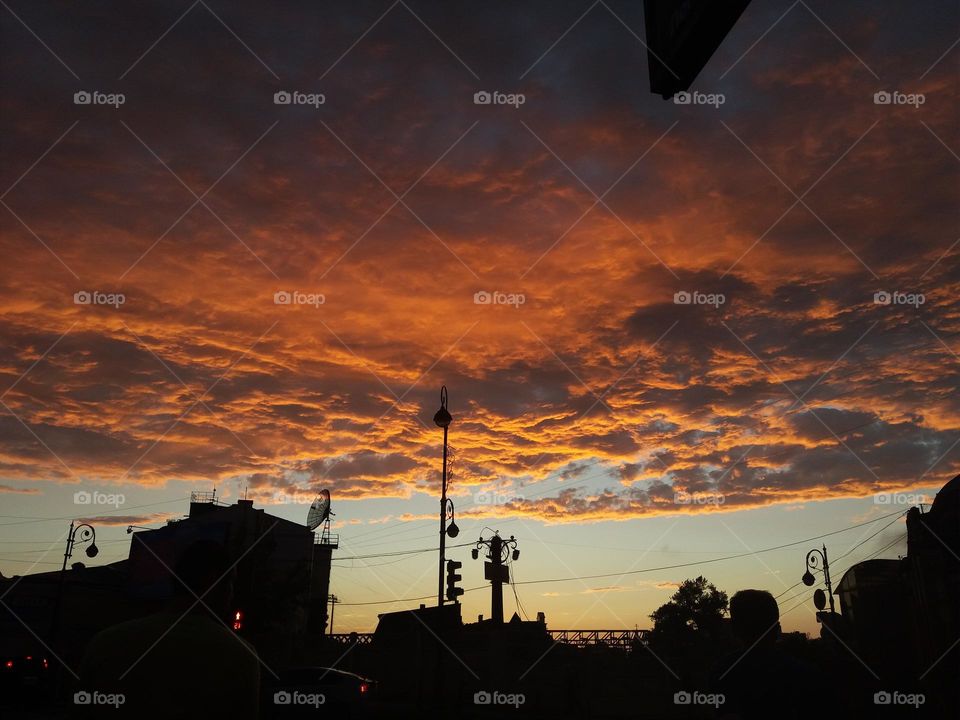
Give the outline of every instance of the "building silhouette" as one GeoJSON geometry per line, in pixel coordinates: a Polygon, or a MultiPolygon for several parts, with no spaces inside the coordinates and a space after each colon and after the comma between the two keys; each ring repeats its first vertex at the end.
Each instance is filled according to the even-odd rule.
{"type": "Polygon", "coordinates": [[[834,592],[839,596],[841,621],[834,630],[878,677],[877,687],[888,690],[923,692],[932,711],[955,717],[960,710],[960,691],[956,685],[960,674],[960,510],[960,478],[959,474],[940,489],[927,513],[914,506],[906,512],[907,555],[899,560],[877,559],[856,563],[845,572],[834,592]]]}
{"type": "MultiPolygon", "coordinates": [[[[199,540],[212,540],[222,545],[236,562],[235,607],[225,622],[238,621],[240,634],[253,643],[268,662],[289,662],[322,637],[326,629],[331,556],[338,538],[314,532],[304,525],[277,517],[253,506],[253,500],[240,500],[230,505],[219,502],[213,493],[192,493],[188,515],[157,529],[132,533],[128,559],[90,568],[78,562],[64,572],[60,623],[56,651],[68,665],[78,662],[86,644],[96,633],[112,625],[158,611],[173,595],[172,569],[182,551],[199,540]]],[[[48,643],[61,579],[60,570],[0,579],[0,591],[8,608],[0,606],[0,656],[49,655],[41,641],[48,643]]]]}

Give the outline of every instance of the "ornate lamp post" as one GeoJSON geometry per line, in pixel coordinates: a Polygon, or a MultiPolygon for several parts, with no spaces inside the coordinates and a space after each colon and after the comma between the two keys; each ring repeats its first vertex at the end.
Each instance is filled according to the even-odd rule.
{"type": "Polygon", "coordinates": [[[56,650],[60,623],[61,607],[65,581],[67,564],[72,555],[75,544],[90,542],[84,553],[90,558],[97,557],[99,550],[95,543],[95,529],[87,523],[76,524],[76,521],[71,521],[59,581],[53,614],[50,641],[51,648],[56,650]]]}
{"type": "MultiPolygon", "coordinates": [[[[829,571],[829,565],[826,546],[823,545],[822,550],[814,549],[808,552],[806,559],[806,571],[802,577],[802,581],[807,587],[811,586],[815,583],[815,579],[811,569],[816,569],[822,563],[825,584],[829,601],[831,616],[835,613],[834,601],[830,576],[829,571]]],[[[823,591],[818,589],[817,594],[815,594],[815,603],[820,611],[823,609],[824,604],[822,596],[823,591]]]]}
{"type": "Polygon", "coordinates": [[[478,559],[481,548],[486,547],[485,578],[491,582],[491,615],[493,623],[503,624],[503,612],[502,583],[509,583],[509,570],[506,562],[509,557],[516,561],[520,555],[515,537],[511,535],[507,540],[502,539],[496,531],[491,538],[485,539],[481,536],[478,540],[475,547],[471,552],[473,559],[478,559]]]}
{"type": "Polygon", "coordinates": [[[453,522],[453,505],[446,497],[447,485],[448,427],[452,421],[452,417],[447,409],[447,390],[445,384],[441,389],[441,406],[434,416],[434,423],[443,429],[443,453],[442,480],[440,504],[440,530],[438,588],[438,606],[442,606],[444,602],[445,539],[448,531],[446,525],[449,504],[449,513],[451,521],[450,531],[451,537],[455,537],[458,532],[457,526],[453,522]]]}

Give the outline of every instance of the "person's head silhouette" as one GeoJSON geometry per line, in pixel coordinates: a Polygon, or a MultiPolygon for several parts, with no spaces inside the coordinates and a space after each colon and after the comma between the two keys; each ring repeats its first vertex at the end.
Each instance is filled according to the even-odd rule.
{"type": "Polygon", "coordinates": [[[777,640],[780,634],[779,609],[775,598],[767,591],[752,589],[737,591],[730,600],[729,607],[733,630],[736,636],[747,646],[772,646],[777,640]]]}

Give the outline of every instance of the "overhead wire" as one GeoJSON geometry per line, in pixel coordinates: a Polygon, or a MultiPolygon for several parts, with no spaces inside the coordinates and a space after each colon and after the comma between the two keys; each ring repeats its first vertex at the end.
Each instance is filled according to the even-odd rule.
{"type": "MultiPolygon", "coordinates": [[[[176,502],[183,502],[187,497],[132,506],[125,506],[121,508],[98,510],[98,514],[103,515],[107,515],[115,513],[126,512],[130,510],[159,505],[170,504],[176,502]]],[[[74,520],[84,516],[74,514],[69,516],[49,517],[40,519],[36,518],[9,523],[0,523],[0,527],[12,526],[26,524],[64,520],[74,520]]],[[[95,506],[90,506],[91,510],[95,506]]]]}
{"type": "MultiPolygon", "coordinates": [[[[903,511],[898,511],[839,529],[811,537],[753,551],[725,556],[720,558],[711,558],[698,561],[616,572],[554,578],[546,578],[523,581],[517,581],[515,585],[529,585],[617,577],[697,566],[735,559],[783,549],[810,542],[835,535],[870,524],[895,515],[900,516],[903,511]]],[[[436,596],[431,595],[422,597],[406,598],[397,598],[392,600],[372,601],[357,603],[339,603],[343,605],[371,605],[413,601],[428,599],[436,596]]],[[[483,585],[465,589],[464,593],[487,587],[483,585]]]]}

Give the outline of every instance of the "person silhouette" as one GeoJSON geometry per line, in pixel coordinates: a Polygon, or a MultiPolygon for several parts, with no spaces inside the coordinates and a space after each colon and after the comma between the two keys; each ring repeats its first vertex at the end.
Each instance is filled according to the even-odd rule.
{"type": "Polygon", "coordinates": [[[777,601],[768,591],[747,589],[734,594],[729,603],[732,630],[741,645],[740,650],[726,656],[717,663],[712,675],[711,689],[723,695],[724,699],[717,711],[721,718],[748,720],[772,718],[785,719],[810,717],[816,708],[813,700],[817,695],[818,682],[813,668],[783,652],[777,645],[781,630],[777,601]]]}
{"type": "Polygon", "coordinates": [[[259,662],[254,648],[228,628],[224,621],[230,615],[235,571],[223,546],[214,541],[196,541],[183,551],[174,568],[173,595],[166,608],[157,613],[113,626],[96,635],[87,647],[80,669],[80,688],[74,699],[75,707],[88,717],[185,719],[208,718],[257,719],[260,689],[259,662]]]}

